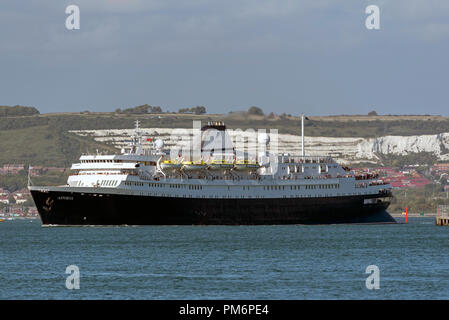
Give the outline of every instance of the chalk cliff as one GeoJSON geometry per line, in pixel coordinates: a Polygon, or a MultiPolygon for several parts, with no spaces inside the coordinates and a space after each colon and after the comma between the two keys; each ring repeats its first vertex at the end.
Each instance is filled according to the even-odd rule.
{"type": "MultiPolygon", "coordinates": [[[[329,155],[344,163],[371,162],[380,162],[376,154],[383,154],[406,155],[410,153],[426,152],[434,154],[441,160],[449,160],[449,133],[442,133],[435,135],[401,136],[385,136],[377,138],[363,138],[353,137],[349,138],[335,137],[305,137],[305,144],[306,154],[311,155],[329,155]]],[[[90,136],[99,141],[112,144],[119,148],[125,145],[134,130],[111,129],[109,130],[82,130],[70,131],[81,136],[90,136]]],[[[278,134],[278,150],[285,153],[300,154],[301,150],[301,136],[286,134],[278,134]]],[[[174,144],[174,139],[170,138],[175,129],[163,128],[142,128],[143,134],[155,139],[162,139],[168,148],[174,144]]],[[[236,133],[229,129],[230,137],[235,138],[236,133]]],[[[187,143],[188,139],[183,142],[187,143]]]]}

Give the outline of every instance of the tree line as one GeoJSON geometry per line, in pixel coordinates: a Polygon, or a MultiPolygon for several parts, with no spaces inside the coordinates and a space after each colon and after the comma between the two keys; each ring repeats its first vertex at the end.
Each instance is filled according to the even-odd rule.
{"type": "Polygon", "coordinates": [[[0,117],[17,116],[30,116],[40,114],[40,112],[34,107],[15,105],[17,106],[0,106],[0,117]]]}
{"type": "Polygon", "coordinates": [[[141,105],[129,108],[123,110],[119,108],[115,110],[116,113],[131,114],[137,114],[156,113],[162,113],[162,108],[159,106],[153,106],[146,104],[142,105],[141,105]]]}

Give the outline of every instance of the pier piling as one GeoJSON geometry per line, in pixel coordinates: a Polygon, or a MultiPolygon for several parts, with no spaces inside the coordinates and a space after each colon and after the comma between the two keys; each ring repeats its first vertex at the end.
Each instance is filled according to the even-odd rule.
{"type": "Polygon", "coordinates": [[[449,206],[441,205],[439,207],[438,205],[437,212],[436,220],[435,222],[437,226],[449,226],[449,206]]]}

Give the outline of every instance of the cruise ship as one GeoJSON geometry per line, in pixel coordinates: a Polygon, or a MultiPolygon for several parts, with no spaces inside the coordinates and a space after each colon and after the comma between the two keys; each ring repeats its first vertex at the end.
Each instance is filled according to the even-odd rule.
{"type": "Polygon", "coordinates": [[[272,153],[267,151],[270,141],[270,134],[259,135],[257,142],[266,148],[256,154],[235,148],[223,122],[210,122],[203,126],[200,131],[200,151],[182,155],[166,149],[162,140],[151,141],[143,135],[138,123],[128,145],[116,154],[105,155],[100,153],[81,155],[78,163],[73,163],[66,186],[34,186],[30,184],[29,188],[44,226],[123,225],[250,225],[303,224],[374,223],[396,223],[386,210],[390,203],[392,195],[390,185],[384,182],[375,174],[357,175],[348,168],[341,166],[329,156],[305,156],[304,151],[304,130],[302,136],[302,154],[272,153]]]}

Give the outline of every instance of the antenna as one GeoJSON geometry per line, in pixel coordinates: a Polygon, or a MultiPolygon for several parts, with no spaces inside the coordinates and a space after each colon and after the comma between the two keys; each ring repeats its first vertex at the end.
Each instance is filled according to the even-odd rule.
{"type": "Polygon", "coordinates": [[[135,135],[133,135],[132,144],[133,153],[138,154],[142,154],[142,149],[143,151],[142,144],[142,136],[140,130],[139,124],[140,124],[139,120],[136,120],[135,123],[135,135]]]}
{"type": "Polygon", "coordinates": [[[28,187],[32,186],[32,183],[30,175],[31,175],[31,170],[34,168],[30,165],[29,164],[28,171],[28,178],[27,185],[28,187]]]}
{"type": "Polygon", "coordinates": [[[301,118],[301,143],[302,141],[301,150],[302,152],[301,153],[303,158],[305,157],[304,142],[304,113],[302,113],[301,118]]]}

